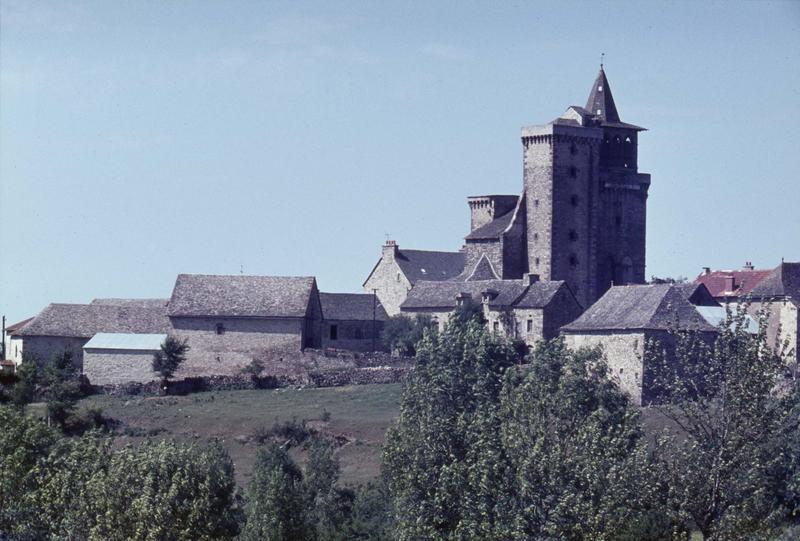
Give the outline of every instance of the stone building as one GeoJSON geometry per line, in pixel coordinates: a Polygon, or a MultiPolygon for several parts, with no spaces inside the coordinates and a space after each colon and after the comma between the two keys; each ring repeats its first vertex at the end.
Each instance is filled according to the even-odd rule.
{"type": "MultiPolygon", "coordinates": [[[[588,307],[613,284],[645,283],[646,204],[651,176],[638,172],[638,134],[645,129],[621,120],[602,64],[585,106],[570,106],[562,116],[547,124],[523,128],[521,136],[523,151],[523,187],[520,195],[486,195],[469,197],[470,229],[463,244],[463,270],[453,279],[464,281],[480,265],[498,279],[521,279],[527,273],[539,274],[543,281],[565,281],[583,308],[588,307]]],[[[391,245],[386,245],[383,257],[364,284],[368,293],[374,288],[390,315],[396,313],[413,281],[406,280],[390,263],[391,245]]],[[[448,280],[442,275],[418,278],[424,280],[448,280]]]]}
{"type": "Polygon", "coordinates": [[[153,357],[168,336],[164,334],[96,333],[83,347],[83,373],[92,385],[108,385],[134,382],[145,383],[159,379],[159,375],[152,368],[153,357]]]}
{"type": "Polygon", "coordinates": [[[5,327],[5,333],[3,339],[3,351],[4,355],[3,360],[9,368],[18,366],[22,361],[22,339],[17,333],[34,318],[29,318],[5,327]]]}
{"type": "Polygon", "coordinates": [[[637,405],[646,404],[654,398],[652,391],[653,364],[647,355],[646,344],[651,341],[657,341],[668,350],[673,344],[671,331],[696,331],[710,341],[717,336],[717,327],[725,318],[725,309],[718,304],[702,284],[659,284],[655,285],[633,285],[612,287],[594,304],[576,320],[561,329],[568,347],[573,348],[601,346],[612,377],[637,405]]]}
{"type": "Polygon", "coordinates": [[[323,348],[332,348],[353,351],[375,351],[381,349],[381,332],[388,316],[376,295],[370,294],[338,293],[329,293],[321,292],[320,299],[322,310],[322,325],[321,340],[323,348]]]}
{"type": "Polygon", "coordinates": [[[412,286],[419,280],[438,281],[452,279],[464,271],[465,259],[463,252],[449,252],[402,249],[393,241],[389,241],[383,246],[381,257],[372,270],[363,285],[365,293],[375,293],[389,316],[400,314],[400,307],[412,286]]]}
{"type": "Polygon", "coordinates": [[[96,333],[167,333],[170,329],[170,323],[167,317],[166,299],[97,299],[90,304],[50,304],[16,333],[14,339],[19,341],[19,352],[20,358],[35,360],[38,364],[43,364],[50,360],[54,354],[66,350],[71,351],[77,366],[81,369],[83,358],[83,347],[96,333]]]}
{"type": "Polygon", "coordinates": [[[298,352],[307,347],[320,348],[322,312],[315,277],[294,277],[180,274],[177,278],[168,306],[168,314],[175,336],[188,341],[190,349],[186,360],[199,371],[207,374],[228,373],[249,363],[255,358],[298,352]]]}
{"type": "Polygon", "coordinates": [[[522,280],[479,279],[464,281],[420,281],[413,287],[401,308],[404,314],[412,315],[423,314],[431,316],[442,327],[446,324],[450,315],[461,302],[472,302],[481,303],[488,328],[509,338],[522,340],[531,347],[538,341],[557,337],[560,327],[572,321],[581,314],[582,309],[564,281],[541,282],[534,276],[527,276],[522,280]]]}

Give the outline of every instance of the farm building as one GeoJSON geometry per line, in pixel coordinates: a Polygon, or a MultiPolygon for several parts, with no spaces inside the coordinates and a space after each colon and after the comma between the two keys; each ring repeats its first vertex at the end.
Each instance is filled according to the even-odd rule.
{"type": "Polygon", "coordinates": [[[320,296],[323,317],[322,326],[322,348],[330,348],[343,349],[353,351],[373,351],[381,348],[381,342],[380,335],[388,315],[380,302],[374,294],[334,293],[322,293],[320,296]]]}
{"type": "Polygon", "coordinates": [[[157,380],[159,376],[152,370],[152,358],[166,338],[167,334],[96,333],[83,347],[83,373],[92,385],[107,385],[133,382],[144,383],[157,380]]]}

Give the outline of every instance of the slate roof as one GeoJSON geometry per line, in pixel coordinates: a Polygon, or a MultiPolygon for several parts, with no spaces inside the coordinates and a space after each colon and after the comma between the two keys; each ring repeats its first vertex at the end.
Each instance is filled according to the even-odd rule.
{"type": "Polygon", "coordinates": [[[166,307],[146,307],[91,304],[50,304],[29,323],[16,333],[20,336],[56,336],[89,338],[98,332],[129,333],[166,333],[172,328],[166,314],[166,307]]]}
{"type": "Polygon", "coordinates": [[[620,119],[606,74],[601,66],[600,70],[597,77],[594,82],[584,110],[594,117],[602,126],[611,127],[633,129],[644,132],[644,128],[623,122],[620,119]]]}
{"type": "Polygon", "coordinates": [[[94,305],[128,306],[150,308],[165,307],[169,301],[169,299],[137,299],[115,298],[99,298],[91,301],[91,305],[94,305]]]}
{"type": "Polygon", "coordinates": [[[451,310],[456,307],[456,296],[462,293],[469,293],[474,301],[481,302],[483,292],[489,290],[495,292],[496,296],[489,303],[490,308],[504,308],[508,307],[529,308],[544,308],[552,299],[560,287],[564,285],[563,281],[543,282],[537,282],[529,286],[524,285],[523,280],[485,280],[481,281],[458,282],[454,281],[440,282],[420,281],[410,290],[406,299],[401,306],[401,310],[416,310],[420,309],[451,310]]]}
{"type": "Polygon", "coordinates": [[[5,329],[7,335],[14,335],[23,327],[35,318],[31,317],[8,326],[7,325],[5,329]]]}
{"type": "Polygon", "coordinates": [[[465,262],[465,256],[463,252],[452,252],[413,250],[402,249],[397,251],[396,260],[405,275],[412,285],[421,280],[433,281],[446,280],[456,277],[464,270],[465,262]]]}
{"type": "Polygon", "coordinates": [[[331,320],[371,321],[373,318],[373,305],[375,302],[375,319],[379,321],[384,321],[388,319],[388,315],[378,299],[371,294],[347,293],[328,293],[320,292],[320,300],[322,307],[323,319],[331,320]]]}
{"type": "Polygon", "coordinates": [[[167,312],[170,317],[201,317],[205,316],[250,317],[305,317],[315,283],[314,277],[247,276],[241,275],[204,275],[180,274],[177,278],[169,304],[167,312]]]}
{"type": "Polygon", "coordinates": [[[767,298],[787,296],[792,298],[796,303],[800,301],[800,262],[783,262],[773,270],[751,290],[751,296],[758,298],[767,298]]]}
{"type": "Polygon", "coordinates": [[[714,331],[715,327],[707,322],[696,309],[689,299],[706,297],[699,284],[658,284],[656,285],[632,285],[612,287],[576,320],[561,329],[567,332],[578,332],[600,330],[667,330],[678,324],[679,328],[706,331],[714,331]]]}
{"type": "Polygon", "coordinates": [[[702,283],[707,287],[712,296],[717,297],[736,297],[749,294],[759,283],[772,272],[768,269],[718,270],[701,274],[695,279],[695,283],[702,283]],[[733,290],[728,290],[726,286],[729,277],[733,277],[733,290]]]}
{"type": "Polygon", "coordinates": [[[482,226],[477,228],[466,236],[465,240],[498,239],[510,224],[514,216],[514,210],[512,210],[482,226]]]}
{"type": "Polygon", "coordinates": [[[496,280],[500,278],[497,274],[488,258],[483,254],[473,269],[469,273],[469,274],[464,281],[475,281],[496,280]]]}

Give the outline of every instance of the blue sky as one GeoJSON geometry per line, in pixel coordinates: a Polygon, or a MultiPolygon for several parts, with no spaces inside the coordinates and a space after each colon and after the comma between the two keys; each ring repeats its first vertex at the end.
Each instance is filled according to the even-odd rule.
{"type": "Polygon", "coordinates": [[[702,266],[737,268],[748,259],[761,268],[800,257],[800,3],[512,2],[40,2],[3,0],[0,10],[0,311],[12,321],[33,315],[50,302],[86,302],[96,297],[167,297],[179,272],[315,275],[323,291],[359,291],[388,234],[404,248],[458,250],[469,224],[466,196],[488,193],[518,193],[522,183],[520,126],[551,121],[572,104],[584,104],[597,70],[601,51],[606,53],[606,69],[622,120],[649,128],[640,139],[639,170],[653,174],[648,211],[648,275],[696,275],[702,266]]]}

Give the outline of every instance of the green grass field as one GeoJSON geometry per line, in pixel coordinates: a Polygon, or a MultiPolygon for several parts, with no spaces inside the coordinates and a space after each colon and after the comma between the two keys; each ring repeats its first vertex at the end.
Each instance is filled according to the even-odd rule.
{"type": "MultiPolygon", "coordinates": [[[[337,451],[342,473],[341,482],[345,484],[360,484],[374,479],[379,475],[381,448],[387,429],[398,413],[402,386],[397,385],[365,385],[329,388],[225,391],[199,393],[186,396],[143,397],[93,396],[80,401],[79,408],[101,407],[105,416],[121,422],[115,437],[115,446],[138,442],[147,438],[202,442],[217,439],[223,443],[234,461],[238,483],[245,486],[251,475],[254,459],[259,445],[246,439],[260,429],[269,428],[276,422],[308,420],[310,426],[329,436],[336,438],[341,444],[337,451]],[[324,421],[325,411],[330,414],[328,421],[324,421]]],[[[305,453],[296,447],[292,453],[300,465],[304,463],[305,453]]]]}

